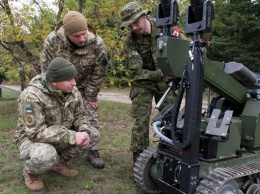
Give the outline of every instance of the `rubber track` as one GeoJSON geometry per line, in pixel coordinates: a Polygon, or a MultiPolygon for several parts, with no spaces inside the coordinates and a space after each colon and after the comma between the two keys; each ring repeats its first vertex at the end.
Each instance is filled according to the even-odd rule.
{"type": "Polygon", "coordinates": [[[133,171],[134,179],[137,185],[146,192],[149,193],[154,194],[161,193],[161,191],[159,190],[152,190],[151,188],[147,188],[147,185],[145,185],[145,179],[144,181],[145,176],[149,176],[145,174],[144,175],[146,168],[150,168],[150,166],[147,166],[148,163],[151,159],[154,153],[156,153],[158,148],[156,147],[149,147],[141,153],[137,159],[135,163],[133,171]]]}
{"type": "Polygon", "coordinates": [[[196,194],[218,194],[219,189],[227,182],[230,180],[235,179],[240,177],[244,177],[250,175],[255,174],[260,172],[260,162],[251,162],[253,163],[249,163],[227,168],[217,168],[209,172],[206,176],[200,183],[196,190],[196,194]]]}

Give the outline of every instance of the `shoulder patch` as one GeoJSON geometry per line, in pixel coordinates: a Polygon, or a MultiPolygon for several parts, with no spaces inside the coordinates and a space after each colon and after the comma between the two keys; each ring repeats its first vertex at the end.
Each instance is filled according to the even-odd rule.
{"type": "Polygon", "coordinates": [[[26,119],[25,117],[27,126],[33,126],[35,123],[35,119],[33,115],[33,111],[32,107],[26,107],[26,119]]]}
{"type": "Polygon", "coordinates": [[[43,63],[47,61],[47,58],[45,54],[43,53],[41,53],[40,56],[40,58],[43,63]]]}
{"type": "Polygon", "coordinates": [[[104,46],[104,43],[102,41],[98,46],[101,48],[105,47],[104,46]]]}

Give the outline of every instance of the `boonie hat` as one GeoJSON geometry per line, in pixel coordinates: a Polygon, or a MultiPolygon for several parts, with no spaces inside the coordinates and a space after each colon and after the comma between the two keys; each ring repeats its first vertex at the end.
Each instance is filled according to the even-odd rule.
{"type": "Polygon", "coordinates": [[[144,10],[142,6],[137,2],[130,2],[125,5],[121,11],[121,19],[123,23],[121,24],[121,28],[123,31],[125,27],[130,25],[136,21],[141,15],[146,14],[146,15],[150,13],[150,11],[148,10],[144,10]]]}

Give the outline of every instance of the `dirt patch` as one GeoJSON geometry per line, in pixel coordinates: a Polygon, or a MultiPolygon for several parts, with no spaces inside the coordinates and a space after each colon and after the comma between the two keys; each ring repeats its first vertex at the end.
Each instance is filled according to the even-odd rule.
{"type": "Polygon", "coordinates": [[[100,92],[98,95],[98,99],[112,101],[117,102],[126,103],[130,104],[131,102],[131,100],[128,95],[121,94],[111,93],[100,92]]]}

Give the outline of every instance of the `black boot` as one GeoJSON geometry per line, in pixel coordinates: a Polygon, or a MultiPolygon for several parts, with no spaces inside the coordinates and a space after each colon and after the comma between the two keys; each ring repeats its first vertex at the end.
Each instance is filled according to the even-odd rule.
{"type": "Polygon", "coordinates": [[[103,169],[105,165],[104,162],[99,155],[99,154],[98,150],[90,150],[87,157],[87,160],[89,160],[94,168],[103,169]]]}

